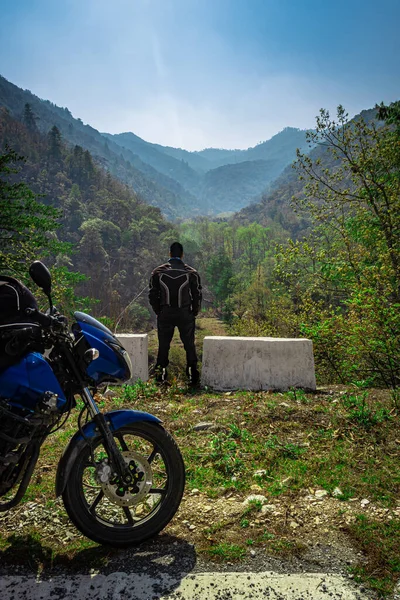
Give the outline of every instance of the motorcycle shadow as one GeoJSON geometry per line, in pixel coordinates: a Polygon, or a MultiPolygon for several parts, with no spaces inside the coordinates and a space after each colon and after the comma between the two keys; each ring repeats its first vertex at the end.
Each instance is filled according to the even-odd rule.
{"type": "MultiPolygon", "coordinates": [[[[102,593],[120,586],[122,581],[126,586],[135,585],[137,595],[142,584],[148,590],[150,584],[153,588],[151,598],[160,598],[176,589],[184,577],[192,571],[196,564],[196,554],[194,546],[179,538],[165,534],[161,534],[152,540],[124,550],[101,546],[92,547],[75,552],[55,555],[53,550],[43,542],[37,534],[23,535],[13,534],[7,539],[8,547],[0,552],[0,575],[5,576],[9,575],[20,576],[27,582],[31,579],[35,582],[35,589],[41,581],[44,587],[43,591],[47,593],[49,585],[54,584],[58,590],[62,580],[71,579],[73,588],[82,595],[84,591],[88,593],[87,598],[91,597],[89,591],[101,589],[102,593]]],[[[139,594],[135,598],[142,598],[139,594]]]]}

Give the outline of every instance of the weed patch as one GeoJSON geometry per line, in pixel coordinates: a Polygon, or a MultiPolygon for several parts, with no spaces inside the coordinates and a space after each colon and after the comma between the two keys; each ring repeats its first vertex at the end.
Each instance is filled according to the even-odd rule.
{"type": "Polygon", "coordinates": [[[349,533],[363,552],[367,558],[367,565],[359,566],[354,569],[354,573],[362,580],[367,582],[372,589],[376,590],[382,599],[392,593],[395,584],[400,577],[400,519],[395,519],[383,524],[366,517],[365,515],[359,515],[354,525],[349,528],[349,533]]]}
{"type": "Polygon", "coordinates": [[[215,559],[222,561],[237,561],[244,557],[246,553],[246,549],[242,546],[235,544],[224,543],[220,543],[214,546],[210,546],[206,551],[209,556],[215,559]]]}

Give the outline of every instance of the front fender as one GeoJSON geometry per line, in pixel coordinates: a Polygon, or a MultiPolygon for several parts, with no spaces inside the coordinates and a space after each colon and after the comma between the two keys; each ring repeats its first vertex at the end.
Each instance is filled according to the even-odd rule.
{"type": "MultiPolygon", "coordinates": [[[[76,432],[66,447],[60,460],[58,465],[56,479],[56,497],[60,496],[63,492],[71,471],[73,465],[77,457],[88,443],[86,439],[92,439],[100,435],[94,421],[90,421],[82,427],[83,435],[80,430],[76,432]]],[[[160,419],[148,413],[140,411],[122,409],[108,412],[104,414],[111,431],[115,432],[126,425],[137,422],[146,422],[161,423],[160,419]]]]}

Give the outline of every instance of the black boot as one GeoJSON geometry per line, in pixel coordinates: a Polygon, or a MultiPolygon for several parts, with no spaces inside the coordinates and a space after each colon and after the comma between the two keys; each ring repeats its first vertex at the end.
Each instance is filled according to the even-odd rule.
{"type": "Polygon", "coordinates": [[[196,366],[188,366],[186,369],[186,373],[189,378],[190,385],[196,386],[199,382],[200,378],[200,374],[196,366]]]}
{"type": "Polygon", "coordinates": [[[168,377],[167,370],[165,367],[161,367],[160,365],[157,365],[154,370],[155,378],[156,382],[161,383],[166,382],[168,377]]]}

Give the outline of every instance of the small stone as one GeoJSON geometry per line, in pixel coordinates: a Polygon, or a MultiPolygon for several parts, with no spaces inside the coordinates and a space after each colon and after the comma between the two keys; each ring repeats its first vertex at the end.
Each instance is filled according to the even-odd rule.
{"type": "Polygon", "coordinates": [[[192,524],[192,525],[189,526],[189,530],[192,531],[196,529],[196,526],[192,524]]]}
{"type": "Polygon", "coordinates": [[[343,495],[343,493],[339,487],[335,487],[335,488],[332,493],[332,496],[335,497],[339,497],[343,495]]]}
{"type": "Polygon", "coordinates": [[[255,550],[250,550],[250,553],[251,557],[255,557],[256,555],[256,554],[255,550]]]}
{"type": "Polygon", "coordinates": [[[261,508],[261,513],[264,514],[268,513],[269,512],[274,512],[276,509],[276,505],[272,504],[263,504],[263,506],[261,508]]]}
{"type": "Polygon", "coordinates": [[[214,422],[200,422],[193,426],[193,431],[203,431],[212,429],[216,426],[214,422]]]}
{"type": "Polygon", "coordinates": [[[371,502],[368,499],[362,499],[360,503],[362,507],[368,506],[367,505],[371,502]]]}
{"type": "Polygon", "coordinates": [[[199,489],[195,488],[191,490],[191,494],[194,495],[196,495],[200,493],[199,489]]]}
{"type": "Polygon", "coordinates": [[[316,490],[314,495],[315,495],[316,498],[321,499],[327,496],[328,494],[329,493],[325,490],[316,490]]]}

